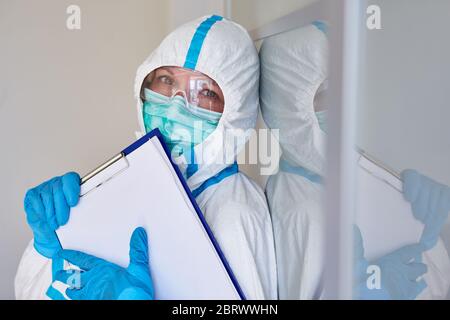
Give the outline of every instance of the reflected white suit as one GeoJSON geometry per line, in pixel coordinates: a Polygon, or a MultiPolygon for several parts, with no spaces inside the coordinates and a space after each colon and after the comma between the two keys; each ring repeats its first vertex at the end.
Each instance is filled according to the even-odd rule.
{"type": "MultiPolygon", "coordinates": [[[[279,295],[279,299],[318,299],[323,297],[323,279],[325,263],[325,227],[326,219],[322,205],[323,186],[317,178],[323,176],[325,161],[325,133],[320,129],[314,108],[314,97],[328,76],[328,41],[321,24],[317,24],[294,30],[270,37],[263,42],[260,52],[261,69],[260,98],[263,118],[271,129],[279,129],[279,139],[282,151],[282,163],[291,169],[280,170],[276,175],[269,178],[266,188],[266,193],[273,222],[277,262],[279,295]]],[[[428,266],[428,271],[425,277],[428,287],[419,295],[418,299],[445,298],[450,284],[450,259],[440,240],[435,248],[423,254],[423,260],[428,266]]]]}

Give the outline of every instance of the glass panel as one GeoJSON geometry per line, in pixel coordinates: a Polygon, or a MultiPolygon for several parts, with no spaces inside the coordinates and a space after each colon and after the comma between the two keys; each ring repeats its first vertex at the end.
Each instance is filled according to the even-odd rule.
{"type": "Polygon", "coordinates": [[[439,299],[446,298],[450,283],[450,261],[447,250],[450,246],[450,228],[446,222],[450,204],[450,143],[450,108],[449,103],[450,81],[450,39],[448,35],[448,23],[450,16],[450,2],[445,0],[428,1],[414,0],[372,0],[367,16],[368,24],[363,29],[360,93],[357,120],[356,182],[357,194],[355,205],[356,211],[356,223],[363,236],[355,238],[355,253],[358,291],[355,297],[363,299],[439,299]],[[410,168],[417,171],[403,171],[410,168]]]}

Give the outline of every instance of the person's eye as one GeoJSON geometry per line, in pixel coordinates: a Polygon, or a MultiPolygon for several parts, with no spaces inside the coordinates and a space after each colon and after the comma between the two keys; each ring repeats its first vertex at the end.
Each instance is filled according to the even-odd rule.
{"type": "Polygon", "coordinates": [[[172,85],[174,83],[173,79],[168,76],[164,75],[160,76],[159,75],[158,79],[160,82],[168,85],[172,85]]]}
{"type": "Polygon", "coordinates": [[[215,92],[211,90],[206,89],[201,91],[201,95],[203,95],[205,97],[212,99],[216,99],[218,98],[218,94],[215,92]]]}

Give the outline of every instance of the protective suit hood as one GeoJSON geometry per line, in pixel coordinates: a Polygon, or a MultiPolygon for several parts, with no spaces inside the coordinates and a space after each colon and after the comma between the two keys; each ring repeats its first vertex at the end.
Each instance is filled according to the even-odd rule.
{"type": "MultiPolygon", "coordinates": [[[[223,114],[215,131],[194,148],[195,161],[193,174],[187,177],[188,186],[193,189],[234,162],[239,152],[244,146],[250,135],[249,129],[255,128],[258,106],[259,62],[256,49],[246,30],[239,25],[222,17],[213,15],[202,17],[181,26],[167,36],[138,69],[135,82],[135,97],[137,101],[137,110],[141,131],[145,133],[142,112],[143,103],[140,97],[141,86],[146,76],[154,70],[162,66],[175,66],[187,68],[201,72],[215,80],[223,92],[225,102],[223,114]]],[[[182,171],[187,169],[186,159],[182,156],[175,160],[182,171]]]]}
{"type": "Polygon", "coordinates": [[[324,23],[317,22],[311,25],[273,36],[264,40],[260,50],[261,70],[261,82],[260,99],[263,118],[268,126],[272,129],[279,129],[279,139],[282,151],[282,157],[293,166],[301,166],[319,175],[323,175],[325,160],[325,148],[326,134],[320,129],[314,108],[314,97],[328,76],[328,42],[324,30],[324,23]]]}

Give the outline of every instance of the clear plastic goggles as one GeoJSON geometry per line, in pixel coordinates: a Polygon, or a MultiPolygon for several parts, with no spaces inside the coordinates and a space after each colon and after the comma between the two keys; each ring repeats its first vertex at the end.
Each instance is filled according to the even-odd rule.
{"type": "Polygon", "coordinates": [[[154,70],[144,80],[141,90],[141,98],[145,100],[144,88],[146,88],[163,95],[167,97],[173,97],[177,95],[183,96],[187,101],[191,105],[212,111],[222,113],[224,106],[224,99],[222,91],[216,82],[212,79],[200,72],[180,67],[165,66],[154,70]]]}

